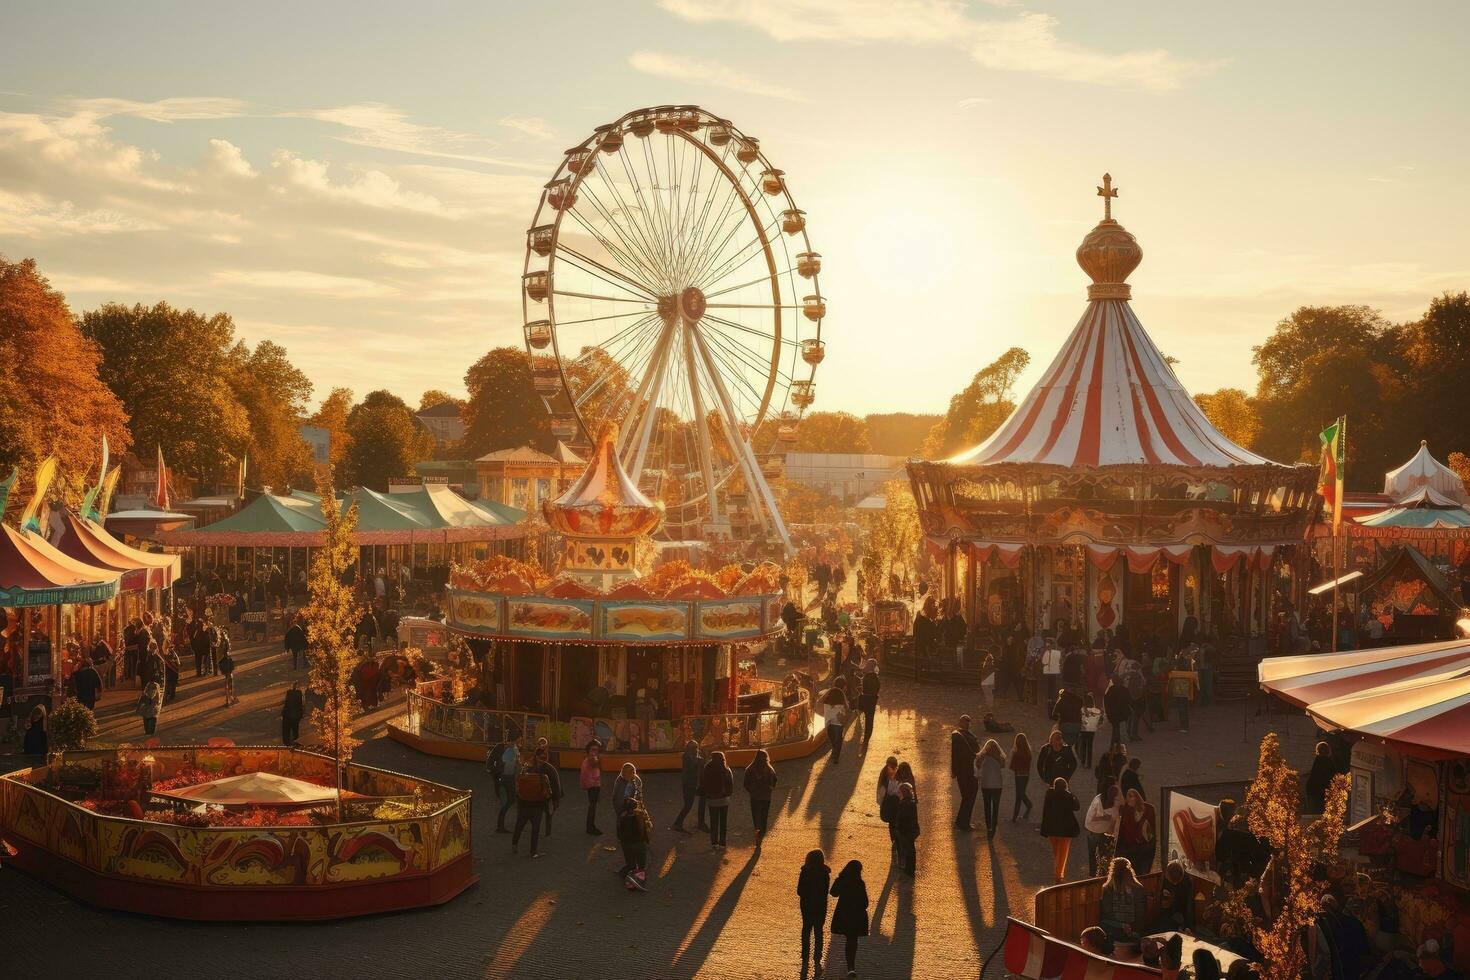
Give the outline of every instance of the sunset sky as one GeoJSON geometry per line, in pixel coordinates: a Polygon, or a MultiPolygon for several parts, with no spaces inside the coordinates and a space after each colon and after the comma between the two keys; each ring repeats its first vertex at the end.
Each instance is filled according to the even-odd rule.
{"type": "Polygon", "coordinates": [[[1072,252],[1102,211],[1093,189],[1106,169],[1121,189],[1114,213],[1139,239],[1146,257],[1133,277],[1135,310],[1192,391],[1255,385],[1249,349],[1298,304],[1367,303],[1400,320],[1418,315],[1437,292],[1470,287],[1470,131],[1464,126],[1470,6],[1462,3],[945,2],[938,0],[679,0],[546,3],[15,4],[0,35],[0,255],[35,258],[77,313],[107,301],[170,303],[232,314],[246,339],[279,341],[325,394],[334,386],[392,389],[413,402],[429,386],[461,391],[464,369],[489,347],[521,343],[519,284],[526,225],[563,150],[632,107],[693,102],[736,121],[784,171],[823,259],[829,355],[818,374],[817,409],[939,411],[978,368],[1012,344],[1029,349],[1036,377],[1083,310],[1086,283],[1072,252]]]}

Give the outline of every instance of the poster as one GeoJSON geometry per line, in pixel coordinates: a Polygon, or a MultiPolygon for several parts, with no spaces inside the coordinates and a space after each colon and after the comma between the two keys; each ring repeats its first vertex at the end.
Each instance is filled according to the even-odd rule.
{"type": "Polygon", "coordinates": [[[449,620],[451,624],[468,632],[483,633],[496,633],[501,631],[501,610],[499,598],[480,594],[455,592],[451,591],[449,595],[449,620]]]}
{"type": "Polygon", "coordinates": [[[1178,860],[1183,862],[1187,870],[1202,877],[1218,880],[1214,872],[1217,810],[1216,806],[1173,791],[1169,796],[1166,847],[1166,862],[1178,860]]]}

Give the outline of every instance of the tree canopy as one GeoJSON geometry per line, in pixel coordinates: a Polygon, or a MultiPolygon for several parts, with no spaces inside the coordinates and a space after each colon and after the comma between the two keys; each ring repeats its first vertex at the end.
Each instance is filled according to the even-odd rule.
{"type": "Polygon", "coordinates": [[[1012,347],[990,364],[980,370],[964,390],[952,397],[947,413],[930,431],[921,448],[921,454],[926,458],[940,458],[981,442],[996,430],[1015,409],[1014,387],[1020,375],[1030,363],[1030,356],[1023,348],[1012,347]]]}
{"type": "Polygon", "coordinates": [[[868,435],[873,452],[893,456],[910,457],[918,455],[929,432],[944,417],[937,414],[917,414],[901,412],[897,413],[870,414],[865,417],[868,435]]]}
{"type": "Polygon", "coordinates": [[[1194,399],[1214,427],[1239,446],[1249,448],[1256,441],[1260,428],[1260,423],[1250,397],[1243,390],[1236,388],[1223,388],[1211,393],[1195,394],[1194,399]]]}
{"type": "Polygon", "coordinates": [[[344,461],[346,482],[384,492],[391,478],[411,476],[415,464],[432,456],[435,444],[432,437],[401,398],[385,390],[377,390],[370,393],[348,413],[345,425],[350,441],[344,461]]]}
{"type": "Polygon", "coordinates": [[[805,416],[798,425],[795,451],[815,453],[866,453],[872,451],[865,420],[846,412],[815,412],[805,416]]]}
{"type": "Polygon", "coordinates": [[[519,348],[503,347],[489,351],[469,368],[464,378],[469,395],[465,414],[466,430],[464,441],[466,455],[472,459],[497,450],[529,445],[544,451],[554,448],[549,416],[532,383],[531,363],[526,353],[519,348]]]}
{"type": "Polygon", "coordinates": [[[37,270],[33,259],[11,264],[0,255],[0,358],[4,381],[0,385],[0,481],[6,478],[15,464],[22,467],[22,480],[9,497],[12,504],[20,505],[27,497],[37,462],[53,453],[59,458],[60,484],[66,496],[78,496],[83,483],[96,480],[92,469],[100,464],[101,439],[105,434],[115,456],[127,450],[131,442],[126,408],[100,376],[101,349],[80,331],[64,299],[37,270]]]}

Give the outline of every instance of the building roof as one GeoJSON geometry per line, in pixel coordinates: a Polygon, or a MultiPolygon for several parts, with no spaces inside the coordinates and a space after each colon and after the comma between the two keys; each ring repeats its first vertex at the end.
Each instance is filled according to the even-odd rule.
{"type": "Polygon", "coordinates": [[[513,448],[494,451],[478,458],[475,462],[524,463],[534,463],[550,465],[556,465],[559,461],[554,457],[528,446],[521,446],[513,448]]]}
{"type": "Polygon", "coordinates": [[[18,531],[0,523],[0,606],[13,607],[98,602],[112,597],[118,591],[121,575],[116,569],[98,567],[78,561],[56,549],[38,535],[28,531],[18,531]]]}
{"type": "Polygon", "coordinates": [[[1443,494],[1426,484],[1399,500],[1395,506],[1357,519],[1359,524],[1372,527],[1402,527],[1443,529],[1470,527],[1470,513],[1456,500],[1443,494]]]}
{"type": "Polygon", "coordinates": [[[1217,430],[1191,398],[1132,310],[1127,276],[1141,260],[1142,252],[1131,234],[1110,217],[1110,207],[1104,220],[1090,232],[1077,252],[1078,262],[1093,280],[1086,310],[1048,369],[1004,424],[983,443],[948,460],[954,464],[985,465],[1019,463],[1080,467],[1149,464],[1222,467],[1270,464],[1269,460],[1237,445],[1217,430]]]}
{"type": "Polygon", "coordinates": [[[580,456],[569,447],[565,442],[558,440],[553,455],[558,461],[566,465],[585,465],[587,460],[580,456]]]}
{"type": "Polygon", "coordinates": [[[617,426],[608,423],[601,431],[592,460],[579,480],[556,500],[545,502],[543,509],[548,523],[557,530],[574,536],[589,535],[633,537],[654,532],[663,521],[663,508],[645,496],[624,469],[617,456],[617,426]]]}
{"type": "Polygon", "coordinates": [[[442,402],[416,413],[420,417],[457,419],[461,417],[461,408],[453,402],[442,402]]]}
{"type": "Polygon", "coordinates": [[[1433,457],[1427,448],[1427,441],[1421,440],[1419,449],[1409,460],[1397,468],[1385,474],[1384,483],[1384,492],[1397,500],[1422,487],[1429,487],[1462,503],[1468,500],[1463,481],[1453,470],[1433,457]]]}

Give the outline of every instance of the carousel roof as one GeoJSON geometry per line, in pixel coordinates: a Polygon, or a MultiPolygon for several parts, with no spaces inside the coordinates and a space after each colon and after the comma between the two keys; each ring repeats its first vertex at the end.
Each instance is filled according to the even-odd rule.
{"type": "Polygon", "coordinates": [[[303,806],[335,801],[338,792],[333,788],[267,772],[256,772],[218,779],[171,791],[168,796],[197,803],[225,806],[260,806],[264,807],[303,806]]]}
{"type": "Polygon", "coordinates": [[[1384,493],[1398,499],[1418,489],[1427,487],[1458,502],[1466,502],[1468,498],[1462,478],[1447,466],[1434,458],[1427,448],[1427,441],[1421,440],[1419,449],[1406,463],[1384,475],[1384,493]]]}
{"type": "Polygon", "coordinates": [[[644,495],[624,469],[617,455],[618,428],[610,423],[603,428],[589,465],[578,481],[560,497],[543,505],[546,521],[558,531],[577,536],[635,537],[655,531],[663,520],[663,508],[644,495]]]}
{"type": "Polygon", "coordinates": [[[0,525],[0,606],[19,606],[88,603],[105,600],[115,595],[119,586],[120,573],[115,569],[98,567],[78,561],[58,550],[36,534],[0,525]]]}
{"type": "Polygon", "coordinates": [[[1470,527],[1470,514],[1460,502],[1436,490],[1428,485],[1423,485],[1402,498],[1392,507],[1358,519],[1359,524],[1371,527],[1401,527],[1441,529],[1470,527]]]}
{"type": "Polygon", "coordinates": [[[1141,249],[1132,235],[1110,217],[1111,197],[1116,195],[1106,174],[1099,192],[1108,201],[1104,219],[1086,237],[1077,252],[1077,261],[1092,279],[1088,307],[1049,368],[1003,425],[983,443],[948,460],[954,464],[987,465],[1003,463],[1045,464],[1069,467],[1093,467],[1132,464],[1227,467],[1241,465],[1271,465],[1271,461],[1233,443],[1213,426],[1188,394],[1130,307],[1127,277],[1142,259],[1141,249]]]}

